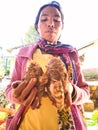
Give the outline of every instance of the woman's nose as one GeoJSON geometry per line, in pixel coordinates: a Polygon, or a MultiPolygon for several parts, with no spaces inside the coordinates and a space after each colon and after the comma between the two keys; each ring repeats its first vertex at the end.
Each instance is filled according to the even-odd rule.
{"type": "Polygon", "coordinates": [[[48,24],[48,27],[53,28],[54,26],[53,20],[50,20],[48,24]]]}
{"type": "Polygon", "coordinates": [[[48,27],[53,28],[54,27],[53,24],[49,24],[48,27]]]}

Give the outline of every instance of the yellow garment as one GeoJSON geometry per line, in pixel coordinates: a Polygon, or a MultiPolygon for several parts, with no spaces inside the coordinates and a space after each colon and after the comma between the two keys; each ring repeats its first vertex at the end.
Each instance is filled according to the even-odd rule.
{"type": "Polygon", "coordinates": [[[41,54],[43,53],[39,50],[41,49],[37,49],[33,56],[33,60],[38,64],[40,65],[44,72],[46,71],[46,67],[48,60],[52,57],[54,57],[52,55],[48,54],[41,54]]]}
{"type": "MultiPolygon", "coordinates": [[[[57,110],[56,108],[52,103],[48,97],[43,97],[41,101],[41,105],[42,104],[40,108],[38,109],[32,110],[32,108],[29,108],[27,112],[24,116],[20,126],[19,129],[20,130],[58,130],[58,125],[57,114],[57,110]]],[[[42,68],[44,72],[46,71],[46,67],[44,66],[46,66],[48,61],[52,56],[53,55],[47,54],[42,54],[40,50],[38,49],[37,49],[33,57],[33,60],[37,62],[42,68]]]]}

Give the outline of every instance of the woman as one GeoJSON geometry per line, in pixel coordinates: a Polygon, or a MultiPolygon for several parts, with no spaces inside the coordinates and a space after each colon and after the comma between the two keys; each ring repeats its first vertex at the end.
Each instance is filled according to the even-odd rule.
{"type": "MultiPolygon", "coordinates": [[[[35,23],[35,27],[38,32],[40,37],[37,43],[33,45],[31,45],[27,47],[21,48],[19,53],[17,56],[13,73],[10,84],[7,86],[6,93],[6,97],[12,102],[22,104],[26,108],[21,121],[19,128],[19,130],[70,130],[68,129],[77,130],[85,130],[87,129],[83,118],[82,111],[82,105],[89,97],[89,88],[83,77],[83,75],[80,68],[79,58],[76,49],[69,45],[62,44],[58,41],[60,37],[62,31],[64,27],[64,17],[59,3],[55,1],[54,1],[50,3],[42,6],[39,10],[35,23]],[[62,127],[62,125],[60,129],[60,125],[58,121],[58,115],[63,116],[65,112],[64,113],[60,115],[60,112],[58,112],[58,107],[54,104],[53,103],[51,99],[46,96],[47,97],[42,97],[41,101],[41,105],[38,109],[38,102],[39,102],[37,97],[38,93],[37,84],[37,78],[32,78],[29,80],[23,80],[26,72],[27,64],[32,60],[38,64],[39,65],[40,65],[44,73],[46,73],[48,61],[53,57],[57,57],[61,59],[64,63],[68,73],[68,81],[63,92],[64,92],[64,104],[66,104],[66,106],[64,106],[62,110],[66,108],[66,107],[70,108],[70,110],[74,124],[72,128],[62,127]]],[[[66,122],[68,119],[64,121],[66,125],[66,122]]],[[[58,101],[59,102],[59,97],[57,97],[58,101]]],[[[70,124],[73,123],[69,121],[70,124]]],[[[55,80],[54,83],[55,85],[55,80]]],[[[66,118],[66,113],[65,116],[66,118]]]]}

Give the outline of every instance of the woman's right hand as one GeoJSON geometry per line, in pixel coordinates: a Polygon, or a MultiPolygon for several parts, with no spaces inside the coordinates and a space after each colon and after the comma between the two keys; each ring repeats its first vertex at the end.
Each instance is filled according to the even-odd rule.
{"type": "MultiPolygon", "coordinates": [[[[29,106],[34,102],[35,98],[36,100],[37,88],[35,87],[36,85],[36,83],[37,79],[35,78],[33,78],[29,81],[26,80],[22,81],[16,81],[12,83],[12,96],[17,99],[18,102],[26,106],[30,105],[29,106]]],[[[36,106],[33,106],[34,109],[36,106]]],[[[33,103],[36,104],[38,103],[33,103]]]]}

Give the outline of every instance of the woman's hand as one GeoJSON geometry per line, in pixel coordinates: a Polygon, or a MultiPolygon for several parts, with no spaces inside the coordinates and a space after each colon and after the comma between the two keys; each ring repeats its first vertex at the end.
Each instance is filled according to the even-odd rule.
{"type": "Polygon", "coordinates": [[[66,107],[69,107],[72,103],[72,99],[73,87],[71,83],[69,82],[68,81],[65,87],[64,93],[65,99],[64,101],[66,105],[66,107]]]}
{"type": "Polygon", "coordinates": [[[55,103],[56,107],[62,109],[64,106],[64,91],[63,87],[62,82],[54,79],[53,78],[50,84],[50,90],[51,96],[55,99],[55,103]]]}
{"type": "Polygon", "coordinates": [[[57,107],[63,109],[61,108],[68,107],[72,104],[72,97],[73,87],[69,81],[66,85],[64,89],[64,87],[62,83],[62,81],[53,80],[53,78],[50,85],[50,91],[52,96],[55,100],[56,101],[56,105],[57,107]]]}
{"type": "Polygon", "coordinates": [[[12,83],[12,96],[18,100],[16,101],[20,101],[18,102],[26,106],[29,105],[29,107],[32,103],[32,101],[33,103],[37,93],[37,89],[36,86],[35,88],[37,79],[35,78],[33,78],[29,81],[26,80],[22,81],[16,81],[12,83]]]}

